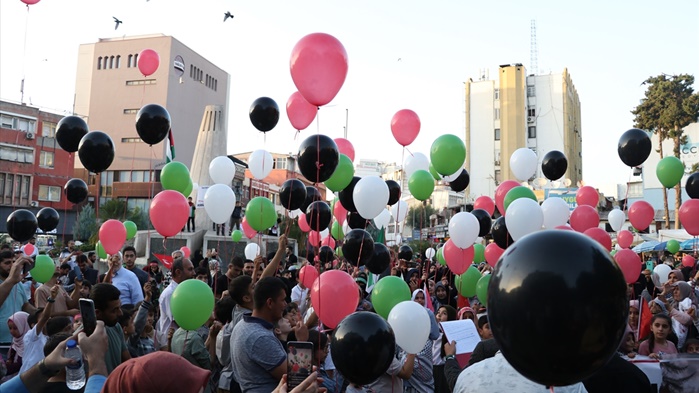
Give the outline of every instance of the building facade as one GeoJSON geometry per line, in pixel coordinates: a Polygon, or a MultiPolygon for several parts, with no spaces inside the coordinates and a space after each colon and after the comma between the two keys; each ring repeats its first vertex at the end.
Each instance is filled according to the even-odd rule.
{"type": "MultiPolygon", "coordinates": [[[[575,186],[582,178],[582,152],[580,100],[567,69],[560,73],[545,75],[527,75],[525,67],[520,64],[500,65],[497,80],[491,80],[484,76],[478,80],[465,82],[465,138],[467,153],[466,167],[470,175],[470,185],[467,191],[470,202],[482,195],[493,196],[496,188],[502,181],[514,178],[509,165],[509,157],[519,148],[530,148],[536,152],[540,163],[549,151],[558,150],[564,153],[568,160],[568,169],[564,177],[575,186]]],[[[544,177],[539,164],[536,174],[529,181],[544,177]]],[[[548,182],[534,182],[535,186],[545,188],[548,182]]]]}

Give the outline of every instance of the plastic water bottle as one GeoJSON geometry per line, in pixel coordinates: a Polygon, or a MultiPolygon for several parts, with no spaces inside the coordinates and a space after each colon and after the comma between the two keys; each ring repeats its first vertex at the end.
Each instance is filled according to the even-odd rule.
{"type": "Polygon", "coordinates": [[[67,343],[67,347],[65,351],[64,357],[72,359],[76,361],[75,364],[66,366],[66,383],[68,388],[72,390],[78,390],[85,386],[86,382],[85,374],[84,370],[82,353],[75,340],[69,340],[67,343]]]}

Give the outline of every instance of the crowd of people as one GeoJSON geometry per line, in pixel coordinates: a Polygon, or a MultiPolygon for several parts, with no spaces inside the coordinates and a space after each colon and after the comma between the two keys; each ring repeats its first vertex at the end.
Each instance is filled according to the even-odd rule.
{"type": "MultiPolygon", "coordinates": [[[[0,343],[6,343],[2,355],[0,392],[68,392],[65,367],[72,361],[62,356],[69,338],[77,339],[85,359],[87,382],[82,392],[170,391],[224,393],[233,392],[287,392],[287,342],[304,341],[313,343],[313,373],[291,392],[444,392],[547,391],[547,387],[540,386],[520,375],[503,356],[489,326],[487,307],[476,297],[466,299],[459,295],[450,269],[427,259],[401,260],[393,250],[391,265],[382,275],[371,277],[371,273],[342,260],[322,264],[315,258],[316,269],[341,269],[354,277],[360,297],[356,310],[373,312],[371,293],[373,283],[388,275],[401,277],[412,291],[412,300],[425,307],[432,322],[429,337],[419,353],[408,353],[400,347],[386,372],[371,384],[359,385],[345,379],[332,362],[332,330],[321,323],[314,311],[309,289],[298,279],[299,268],[315,261],[312,254],[300,265],[284,234],[280,236],[278,251],[251,261],[235,256],[225,264],[214,250],[190,259],[179,250],[172,253],[173,263],[168,272],[156,260],[141,268],[135,265],[136,251],[131,245],[108,257],[108,270],[101,276],[95,268],[96,255],[79,253],[71,241],[59,257],[53,278],[39,285],[24,270],[32,261],[31,256],[5,246],[0,252],[0,343]],[[213,315],[195,331],[179,327],[170,307],[173,292],[184,280],[201,280],[209,285],[216,300],[213,315]],[[449,342],[441,331],[439,322],[472,319],[481,340],[470,355],[456,355],[456,342],[449,342]],[[89,337],[81,332],[81,315],[77,304],[82,297],[93,300],[99,325],[89,337]]],[[[646,270],[629,289],[629,326],[616,356],[595,375],[575,385],[555,388],[557,392],[651,391],[650,379],[629,360],[645,356],[654,360],[676,352],[699,353],[699,316],[695,283],[699,278],[695,266],[673,270],[661,288],[656,288],[646,270]],[[642,316],[645,304],[652,316],[642,316]]],[[[490,274],[492,268],[486,263],[477,265],[482,275],[490,274]]]]}

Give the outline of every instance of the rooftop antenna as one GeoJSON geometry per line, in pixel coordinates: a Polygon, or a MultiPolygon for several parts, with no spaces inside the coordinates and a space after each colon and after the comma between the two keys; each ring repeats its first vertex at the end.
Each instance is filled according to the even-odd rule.
{"type": "Polygon", "coordinates": [[[538,74],[538,52],[536,40],[536,20],[532,18],[531,22],[530,33],[530,62],[531,72],[534,76],[538,74]]]}

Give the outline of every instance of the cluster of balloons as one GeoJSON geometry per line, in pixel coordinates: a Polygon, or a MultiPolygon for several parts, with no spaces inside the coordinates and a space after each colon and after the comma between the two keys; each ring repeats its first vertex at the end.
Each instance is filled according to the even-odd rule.
{"type": "MultiPolygon", "coordinates": [[[[25,209],[18,209],[14,211],[7,217],[6,226],[9,236],[13,239],[19,242],[24,242],[29,240],[36,235],[38,229],[44,232],[49,232],[55,229],[58,225],[60,216],[57,211],[49,207],[40,209],[36,215],[30,211],[25,209]]],[[[31,251],[26,254],[31,254],[31,251]]]]}

